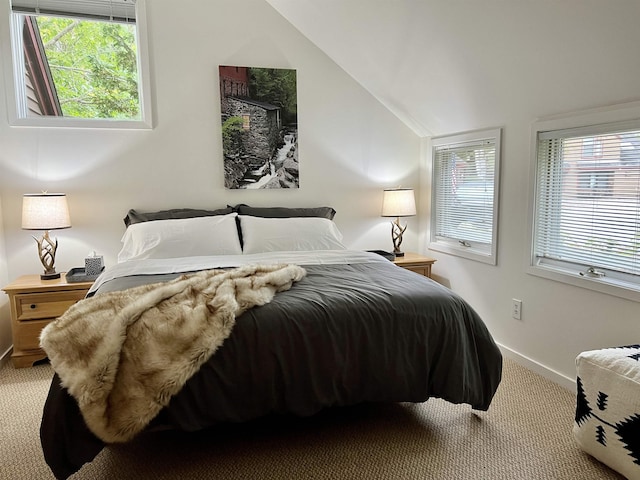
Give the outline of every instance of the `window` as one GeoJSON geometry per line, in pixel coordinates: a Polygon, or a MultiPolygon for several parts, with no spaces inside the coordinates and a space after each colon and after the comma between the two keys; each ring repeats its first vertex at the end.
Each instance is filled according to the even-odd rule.
{"type": "Polygon", "coordinates": [[[602,143],[600,139],[596,137],[587,137],[582,139],[583,157],[598,157],[602,156],[603,147],[602,143]]]}
{"type": "Polygon", "coordinates": [[[531,266],[534,273],[629,298],[625,291],[640,291],[640,121],[620,122],[554,130],[539,130],[535,132],[536,156],[531,266]]]}
{"type": "Polygon", "coordinates": [[[613,188],[615,172],[610,170],[591,170],[584,168],[577,176],[578,188],[577,195],[581,197],[596,197],[609,196],[613,195],[613,188]]]}
{"type": "Polygon", "coordinates": [[[144,36],[141,19],[144,8],[143,0],[11,0],[11,42],[13,51],[12,82],[16,103],[10,106],[10,122],[15,125],[150,128],[151,110],[145,95],[148,91],[148,80],[144,36]]]}
{"type": "Polygon", "coordinates": [[[495,265],[497,261],[497,233],[500,145],[501,129],[494,129],[434,138],[432,142],[432,207],[430,241],[429,248],[495,265]]]}

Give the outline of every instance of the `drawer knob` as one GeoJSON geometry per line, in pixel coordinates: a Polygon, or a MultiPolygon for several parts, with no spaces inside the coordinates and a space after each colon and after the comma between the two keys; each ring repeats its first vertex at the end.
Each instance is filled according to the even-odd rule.
{"type": "Polygon", "coordinates": [[[31,309],[35,309],[37,306],[36,304],[31,304],[30,307],[31,309]]]}

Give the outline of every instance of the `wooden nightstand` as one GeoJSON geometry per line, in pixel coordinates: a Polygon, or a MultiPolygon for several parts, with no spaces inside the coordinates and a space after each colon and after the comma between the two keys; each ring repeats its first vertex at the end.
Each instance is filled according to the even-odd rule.
{"type": "Polygon", "coordinates": [[[84,298],[93,282],[68,283],[62,273],[61,278],[52,280],[41,280],[39,275],[26,275],[20,277],[2,289],[9,295],[11,312],[13,345],[12,361],[15,368],[30,367],[34,362],[46,358],[46,354],[39,346],[39,336],[42,329],[66,311],[71,305],[84,298]]]}
{"type": "Polygon", "coordinates": [[[409,252],[405,252],[404,256],[395,258],[394,263],[399,266],[430,278],[432,265],[435,263],[436,259],[409,252]]]}

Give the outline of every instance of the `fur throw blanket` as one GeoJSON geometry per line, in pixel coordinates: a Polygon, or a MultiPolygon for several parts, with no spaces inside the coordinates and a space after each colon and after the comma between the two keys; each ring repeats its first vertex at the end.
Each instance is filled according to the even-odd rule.
{"type": "Polygon", "coordinates": [[[307,272],[297,265],[271,265],[267,266],[246,266],[230,270],[210,270],[181,276],[173,281],[140,286],[121,291],[104,293],[80,301],[42,331],[40,341],[63,385],[76,400],[86,423],[94,434],[106,442],[122,442],[130,440],[150,422],[231,333],[236,317],[250,308],[270,302],[277,292],[287,290],[307,272]]]}

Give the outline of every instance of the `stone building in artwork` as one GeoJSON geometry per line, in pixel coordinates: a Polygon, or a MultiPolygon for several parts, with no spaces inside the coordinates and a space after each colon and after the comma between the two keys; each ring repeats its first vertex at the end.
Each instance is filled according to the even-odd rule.
{"type": "Polygon", "coordinates": [[[227,99],[230,97],[245,98],[249,97],[249,67],[220,66],[219,69],[221,107],[223,116],[227,112],[229,108],[227,99]]]}
{"type": "Polygon", "coordinates": [[[242,134],[237,137],[241,139],[241,148],[231,151],[224,151],[225,171],[225,187],[230,188],[238,188],[239,183],[248,171],[260,168],[269,162],[281,141],[280,135],[281,125],[280,108],[276,106],[249,98],[249,67],[219,66],[222,125],[231,118],[241,119],[242,134]]]}

